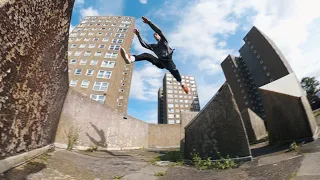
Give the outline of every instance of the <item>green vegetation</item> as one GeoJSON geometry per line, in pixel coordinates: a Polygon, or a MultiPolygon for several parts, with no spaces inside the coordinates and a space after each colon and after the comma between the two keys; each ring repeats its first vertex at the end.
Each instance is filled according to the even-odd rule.
{"type": "Polygon", "coordinates": [[[238,165],[228,156],[226,158],[222,158],[218,152],[218,154],[221,159],[221,161],[212,161],[210,157],[206,158],[207,159],[202,159],[199,155],[198,153],[194,152],[192,155],[192,160],[195,165],[197,169],[203,170],[208,169],[223,169],[234,168],[238,165]]]}
{"type": "Polygon", "coordinates": [[[295,142],[291,143],[290,146],[289,151],[293,151],[300,152],[299,149],[301,146],[302,145],[299,145],[295,142]]]}
{"type": "Polygon", "coordinates": [[[173,166],[182,165],[184,164],[183,155],[180,151],[169,151],[162,155],[156,157],[149,161],[149,163],[153,164],[158,161],[169,161],[174,163],[169,166],[173,166]]]}
{"type": "Polygon", "coordinates": [[[113,179],[118,180],[119,180],[124,176],[113,176],[113,179]]]}
{"type": "Polygon", "coordinates": [[[96,146],[89,147],[89,148],[84,151],[88,152],[92,152],[97,151],[98,147],[99,146],[94,145],[96,146]]]}
{"type": "Polygon", "coordinates": [[[314,115],[315,117],[320,115],[320,110],[315,112],[314,111],[314,115]]]}
{"type": "Polygon", "coordinates": [[[290,177],[290,180],[295,180],[297,173],[298,172],[293,172],[290,177]]]}
{"type": "Polygon", "coordinates": [[[77,142],[78,138],[79,137],[78,132],[75,128],[71,127],[69,130],[68,135],[67,133],[68,143],[67,150],[72,150],[74,146],[77,142]]]}

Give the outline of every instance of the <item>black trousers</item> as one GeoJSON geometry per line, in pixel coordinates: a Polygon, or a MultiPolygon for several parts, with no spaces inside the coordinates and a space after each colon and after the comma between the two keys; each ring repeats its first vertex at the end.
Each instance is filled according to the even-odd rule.
{"type": "Polygon", "coordinates": [[[138,55],[132,55],[135,57],[135,61],[141,61],[146,60],[150,62],[154,65],[161,69],[167,69],[175,78],[178,82],[181,82],[181,76],[179,72],[176,68],[176,64],[171,60],[173,59],[161,60],[151,54],[147,53],[143,53],[138,55]]]}

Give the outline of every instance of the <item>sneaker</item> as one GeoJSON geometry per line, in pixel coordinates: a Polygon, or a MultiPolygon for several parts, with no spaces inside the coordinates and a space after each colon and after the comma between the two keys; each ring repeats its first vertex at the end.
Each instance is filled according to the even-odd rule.
{"type": "Polygon", "coordinates": [[[127,64],[130,64],[131,62],[129,55],[127,54],[124,48],[121,48],[120,51],[121,54],[127,64]]]}
{"type": "Polygon", "coordinates": [[[186,85],[182,85],[182,87],[186,94],[189,94],[189,89],[186,85]]]}

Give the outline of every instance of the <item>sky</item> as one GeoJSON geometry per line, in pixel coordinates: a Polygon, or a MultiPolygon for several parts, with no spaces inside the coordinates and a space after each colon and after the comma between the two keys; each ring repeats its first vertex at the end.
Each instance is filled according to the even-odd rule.
{"type": "MultiPolygon", "coordinates": [[[[80,21],[84,16],[105,15],[117,15],[132,16],[136,18],[135,27],[139,29],[142,37],[149,43],[155,43],[151,28],[142,22],[141,17],[145,16],[161,28],[169,41],[169,45],[176,49],[173,58],[181,74],[194,76],[196,80],[201,108],[208,102],[225,81],[220,64],[228,54],[239,55],[238,49],[244,44],[243,38],[254,25],[273,40],[283,53],[299,79],[308,76],[315,77],[320,81],[320,58],[316,52],[320,52],[320,12],[318,8],[320,4],[320,0],[241,0],[154,0],[76,0],[72,16],[71,31],[80,21]]],[[[150,123],[157,123],[157,91],[162,85],[162,79],[166,70],[158,69],[147,62],[137,62],[134,69],[129,101],[128,114],[150,123]]],[[[151,51],[143,48],[135,36],[130,53],[134,54],[151,51]]]]}

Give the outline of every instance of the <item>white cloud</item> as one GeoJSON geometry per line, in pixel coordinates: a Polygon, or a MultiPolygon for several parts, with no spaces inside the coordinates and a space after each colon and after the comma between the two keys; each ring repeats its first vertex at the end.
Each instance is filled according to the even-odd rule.
{"type": "Polygon", "coordinates": [[[149,0],[138,0],[141,2],[139,3],[146,4],[147,4],[147,1],[149,0]]]}
{"type": "Polygon", "coordinates": [[[171,32],[167,32],[169,41],[172,47],[177,48],[175,58],[181,62],[185,63],[184,67],[186,71],[194,72],[197,79],[204,77],[207,79],[198,83],[198,88],[200,92],[200,100],[204,102],[210,99],[217,87],[213,85],[214,81],[210,80],[218,74],[222,75],[220,64],[228,54],[238,55],[238,51],[243,43],[239,41],[239,47],[232,49],[228,46],[227,41],[232,41],[232,35],[238,32],[247,33],[250,28],[255,25],[272,39],[283,53],[299,78],[306,76],[314,76],[320,78],[320,61],[317,54],[320,49],[320,11],[316,10],[320,5],[318,0],[311,0],[306,3],[300,0],[260,0],[262,1],[250,0],[241,1],[233,0],[197,0],[185,2],[184,0],[165,1],[164,6],[156,11],[154,17],[168,22],[172,22],[170,28],[166,28],[171,32]]]}
{"type": "MultiPolygon", "coordinates": [[[[130,97],[133,98],[148,101],[152,101],[157,102],[157,93],[159,88],[162,87],[162,79],[164,75],[164,72],[151,64],[152,63],[147,63],[140,69],[134,70],[132,80],[130,93],[130,97]]],[[[137,63],[143,63],[141,62],[134,62],[137,63]]]]}
{"type": "Polygon", "coordinates": [[[93,8],[94,7],[89,7],[87,8],[81,9],[80,12],[81,15],[81,19],[87,16],[99,16],[99,14],[98,10],[93,8]]]}

